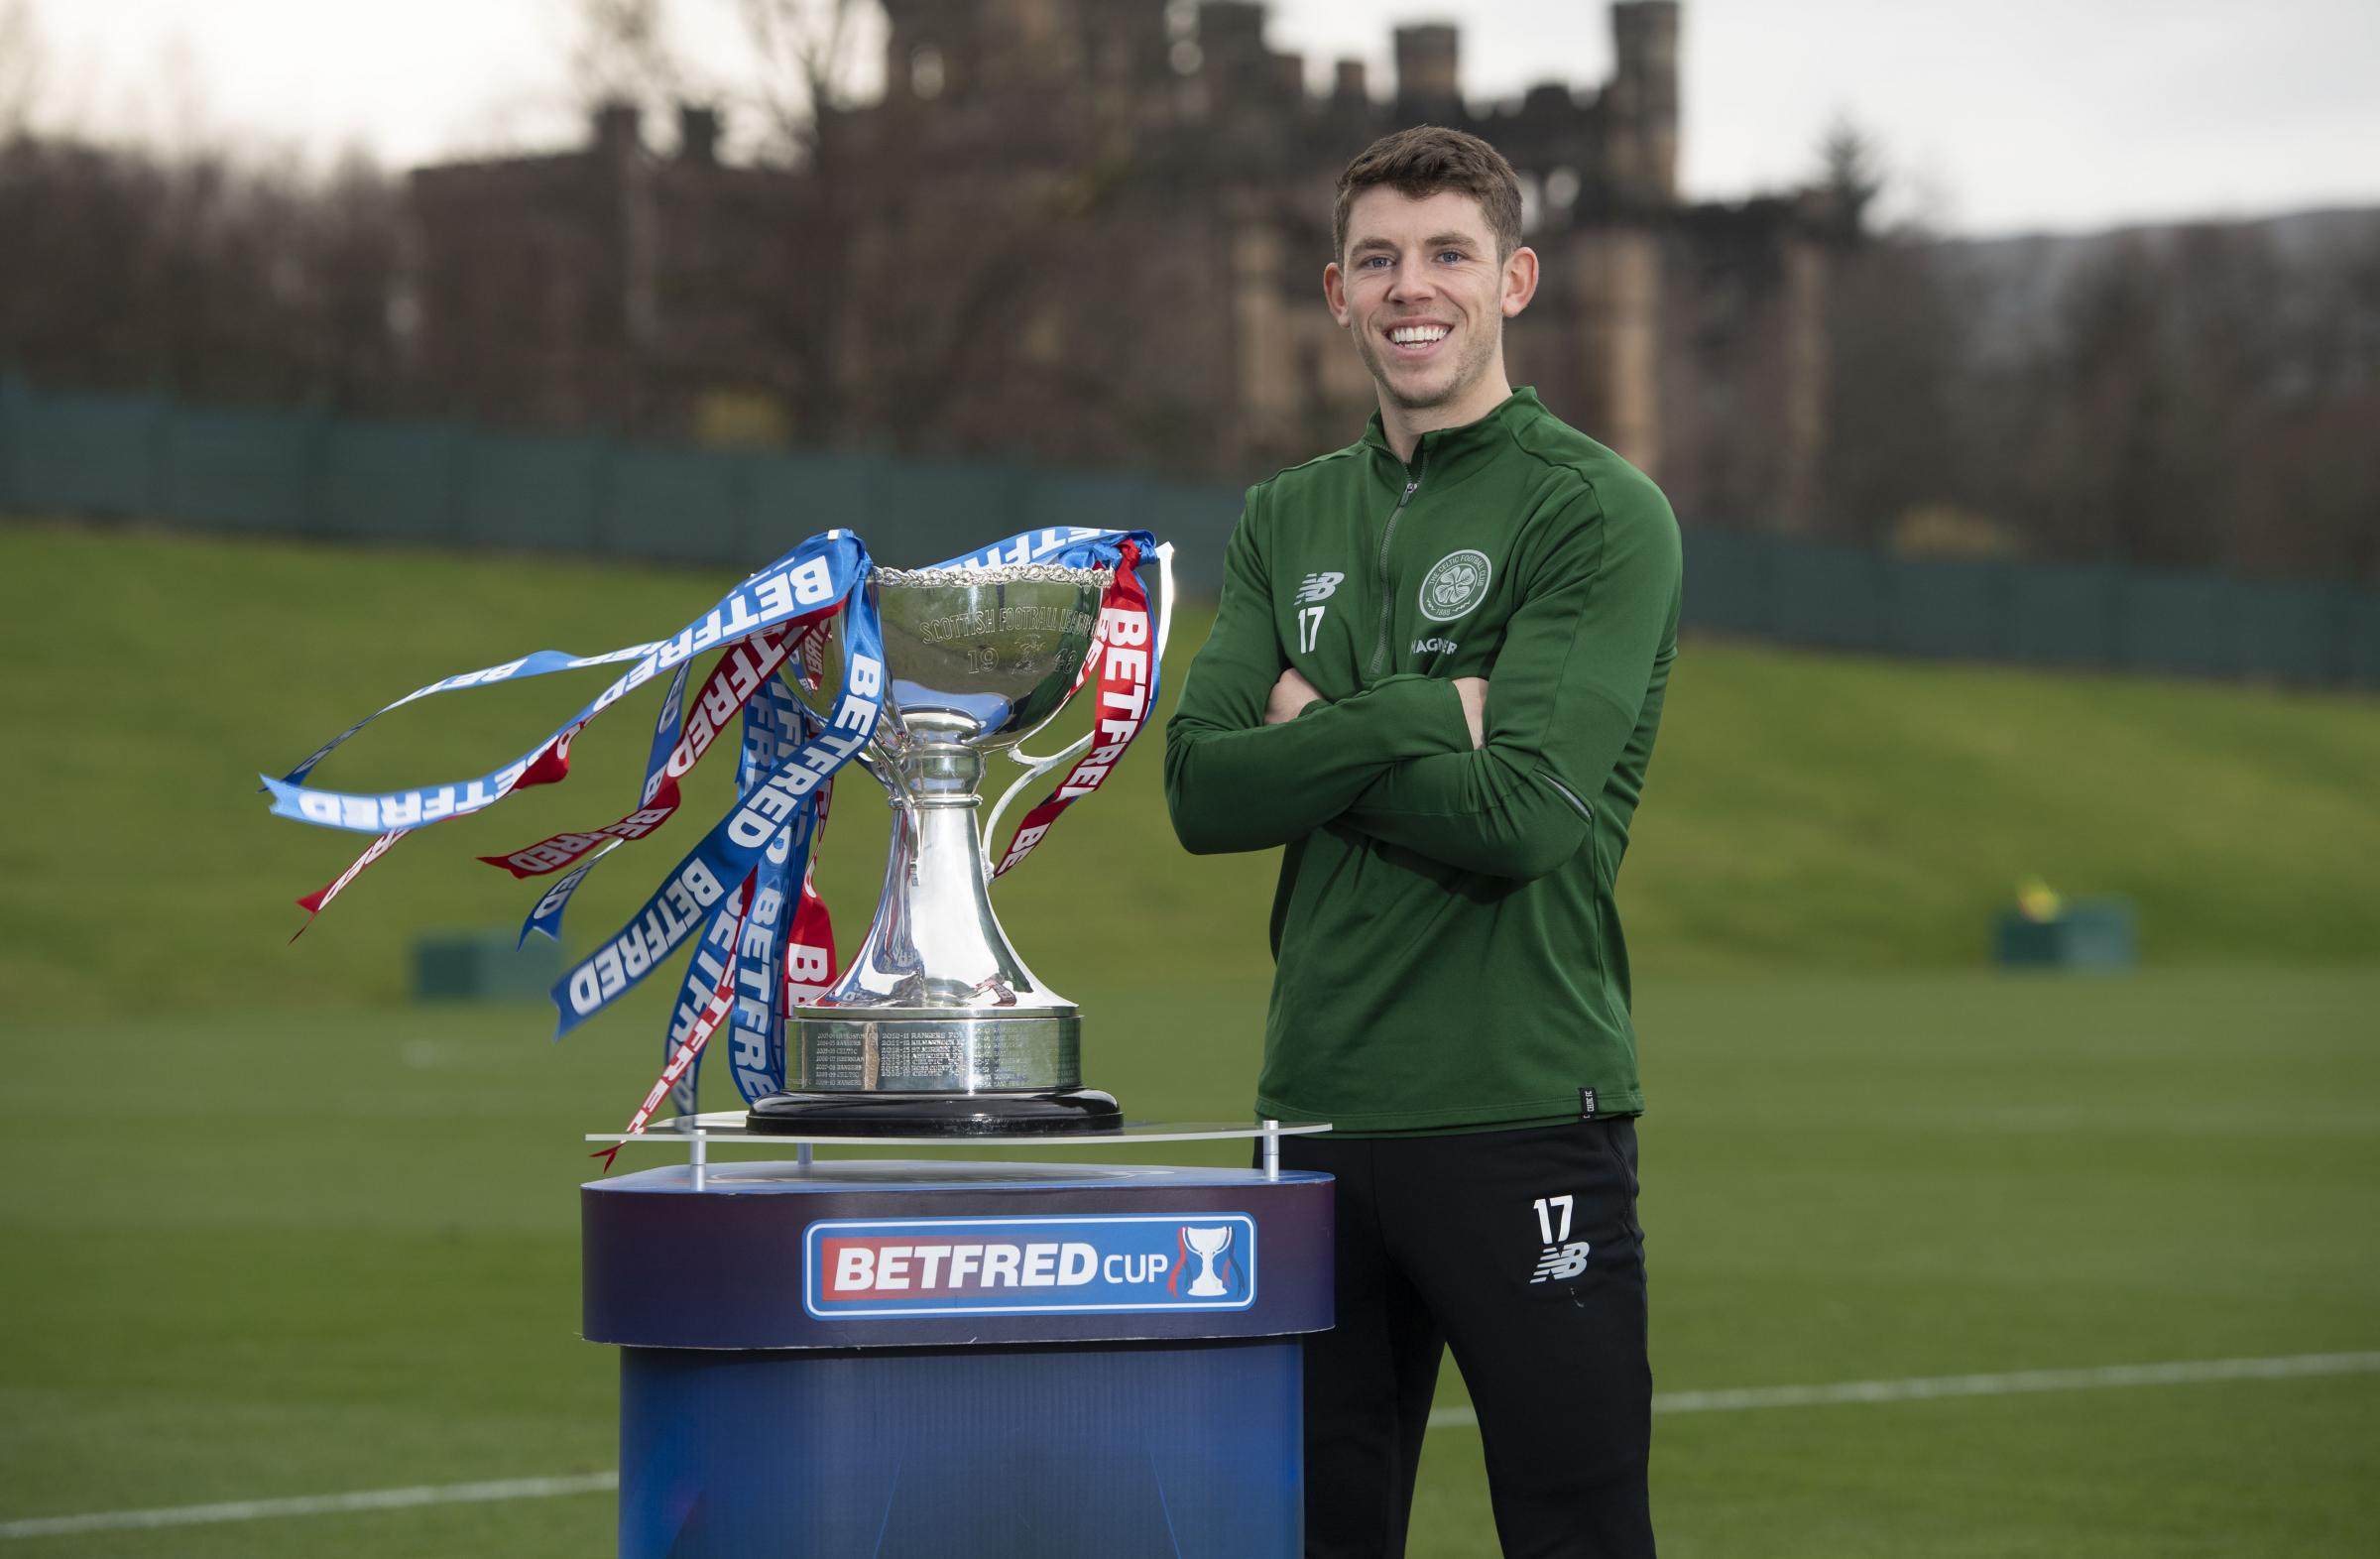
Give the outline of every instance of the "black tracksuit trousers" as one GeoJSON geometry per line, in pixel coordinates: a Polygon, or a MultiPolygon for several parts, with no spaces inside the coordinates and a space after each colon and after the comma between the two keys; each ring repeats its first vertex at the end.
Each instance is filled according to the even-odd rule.
{"type": "Polygon", "coordinates": [[[1477,1409],[1498,1537],[1506,1559],[1634,1559],[1655,1554],[1647,1493],[1650,1399],[1642,1233],[1636,1219],[1636,1148],[1633,1119],[1609,1118],[1521,1131],[1395,1139],[1290,1138],[1281,1142],[1282,1165],[1336,1175],[1336,1327],[1306,1339],[1304,1361],[1307,1559],[1395,1559],[1403,1554],[1412,1495],[1442,1350],[1451,1347],[1477,1409]]]}

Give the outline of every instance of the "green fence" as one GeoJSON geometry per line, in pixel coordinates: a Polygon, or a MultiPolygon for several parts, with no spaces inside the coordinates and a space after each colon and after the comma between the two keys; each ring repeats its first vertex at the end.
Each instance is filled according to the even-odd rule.
{"type": "Polygon", "coordinates": [[[748,568],[819,530],[840,526],[862,531],[879,556],[897,565],[925,564],[1034,526],[1143,527],[1178,542],[1185,583],[1209,595],[1220,587],[1223,543],[1240,509],[1239,491],[1123,475],[1035,470],[1012,464],[899,460],[861,453],[703,451],[577,434],[497,433],[453,422],[332,417],[304,412],[189,408],[160,397],[56,393],[0,378],[0,512],[140,517],[184,527],[463,547],[625,556],[748,568]]]}
{"type": "Polygon", "coordinates": [[[1899,557],[1864,549],[1701,527],[1686,529],[1687,619],[1701,629],[1843,650],[2076,667],[2265,679],[2299,684],[2380,686],[2380,597],[2344,586],[2242,581],[2208,573],[2045,562],[1899,557]]]}
{"type": "MultiPolygon", "coordinates": [[[[0,512],[137,517],[201,528],[461,547],[627,556],[745,568],[829,526],[859,530],[885,561],[915,566],[1037,525],[1141,526],[1178,544],[1183,583],[1210,596],[1220,587],[1224,543],[1240,507],[1237,491],[1130,476],[824,452],[718,452],[631,443],[600,436],[490,432],[457,422],[330,417],[316,412],[188,408],[164,397],[58,393],[0,375],[0,512]]],[[[2085,564],[1900,557],[1863,548],[1689,524],[1686,610],[1690,628],[1844,651],[2380,688],[2380,596],[2342,586],[2246,582],[2215,575],[2085,564]]]]}

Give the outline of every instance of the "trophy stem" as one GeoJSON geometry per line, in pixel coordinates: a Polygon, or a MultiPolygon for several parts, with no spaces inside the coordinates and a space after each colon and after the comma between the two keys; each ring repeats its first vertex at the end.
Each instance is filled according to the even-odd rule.
{"type": "Polygon", "coordinates": [[[878,914],[849,971],[820,1005],[824,1008],[894,1006],[908,1009],[978,1011],[990,1016],[1073,1015],[1074,1005],[1042,985],[1010,943],[993,909],[984,866],[977,782],[984,772],[983,754],[951,744],[918,744],[907,757],[911,790],[892,798],[892,834],[878,914]]]}

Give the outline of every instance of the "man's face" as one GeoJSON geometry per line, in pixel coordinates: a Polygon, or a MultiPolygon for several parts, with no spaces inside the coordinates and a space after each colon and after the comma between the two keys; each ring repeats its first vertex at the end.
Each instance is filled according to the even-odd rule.
{"type": "Polygon", "coordinates": [[[1417,200],[1383,186],[1361,192],[1349,210],[1347,253],[1325,272],[1326,298],[1339,324],[1351,331],[1360,355],[1387,401],[1411,412],[1459,404],[1491,376],[1501,380],[1501,320],[1521,311],[1535,286],[1535,256],[1524,247],[1499,261],[1490,229],[1476,197],[1447,189],[1417,200]]]}

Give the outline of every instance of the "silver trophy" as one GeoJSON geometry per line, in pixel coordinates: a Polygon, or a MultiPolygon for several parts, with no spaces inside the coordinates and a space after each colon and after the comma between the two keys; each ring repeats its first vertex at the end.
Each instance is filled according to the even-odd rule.
{"type": "MultiPolygon", "coordinates": [[[[876,737],[859,761],[888,788],[892,814],[887,875],[875,919],[845,974],[817,1001],[791,1009],[787,1089],[752,1105],[750,1130],[801,1136],[1021,1135],[1115,1130],[1122,1122],[1114,1097],[1081,1086],[1079,1010],[1032,974],[1006,936],[991,906],[988,841],[1012,799],[1091,743],[1090,735],[1045,758],[1019,750],[1070,701],[1091,646],[1111,572],[1040,564],[874,572],[890,685],[876,737]],[[978,816],[995,759],[1022,768],[985,819],[978,816]]],[[[821,693],[788,676],[814,708],[840,683],[840,633],[814,670],[821,693]]],[[[1169,548],[1159,548],[1163,609],[1155,649],[1161,654],[1172,601],[1169,548]]]]}

